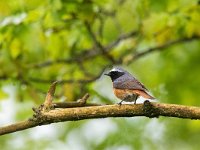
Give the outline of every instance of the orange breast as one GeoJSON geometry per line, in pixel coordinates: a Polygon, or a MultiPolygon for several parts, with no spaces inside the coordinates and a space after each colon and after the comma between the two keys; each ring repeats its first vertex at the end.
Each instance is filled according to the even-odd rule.
{"type": "Polygon", "coordinates": [[[129,95],[128,94],[127,92],[126,94],[126,90],[122,89],[117,89],[113,88],[114,93],[116,96],[117,97],[122,100],[129,95]]]}

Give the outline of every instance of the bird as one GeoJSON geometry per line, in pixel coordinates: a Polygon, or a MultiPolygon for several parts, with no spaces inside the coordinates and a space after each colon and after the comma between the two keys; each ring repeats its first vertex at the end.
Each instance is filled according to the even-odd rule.
{"type": "Polygon", "coordinates": [[[149,92],[145,86],[140,82],[132,75],[127,71],[119,67],[114,67],[114,68],[109,71],[110,72],[103,74],[108,76],[111,78],[113,85],[113,91],[116,97],[120,99],[121,101],[117,104],[121,105],[123,101],[130,102],[134,102],[135,105],[136,103],[136,101],[140,96],[146,99],[155,99],[151,94],[150,96],[149,92]]]}

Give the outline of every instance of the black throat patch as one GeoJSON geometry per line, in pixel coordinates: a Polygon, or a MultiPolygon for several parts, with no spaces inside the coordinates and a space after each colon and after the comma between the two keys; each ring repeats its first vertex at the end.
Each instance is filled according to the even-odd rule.
{"type": "Polygon", "coordinates": [[[117,71],[112,71],[109,73],[109,77],[110,76],[112,81],[113,81],[126,73],[117,71]]]}

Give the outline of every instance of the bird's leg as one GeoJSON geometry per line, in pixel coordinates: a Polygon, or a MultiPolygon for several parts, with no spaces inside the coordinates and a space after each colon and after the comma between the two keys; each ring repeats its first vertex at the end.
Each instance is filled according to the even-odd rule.
{"type": "Polygon", "coordinates": [[[123,101],[125,100],[122,100],[117,104],[121,106],[123,101]]]}
{"type": "Polygon", "coordinates": [[[138,99],[139,95],[136,94],[134,97],[134,104],[136,104],[136,100],[138,99]]]}

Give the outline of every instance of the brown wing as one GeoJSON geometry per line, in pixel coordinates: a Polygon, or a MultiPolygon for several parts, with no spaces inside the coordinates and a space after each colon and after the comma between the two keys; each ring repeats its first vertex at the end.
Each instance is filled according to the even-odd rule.
{"type": "Polygon", "coordinates": [[[133,80],[128,80],[121,82],[116,82],[113,84],[114,88],[121,89],[125,89],[140,90],[144,91],[147,90],[148,91],[144,85],[135,79],[131,79],[133,80]]]}
{"type": "Polygon", "coordinates": [[[140,90],[132,90],[132,92],[138,94],[138,95],[144,97],[142,98],[152,99],[156,99],[145,91],[143,89],[142,91],[140,90]]]}
{"type": "Polygon", "coordinates": [[[123,100],[124,99],[128,96],[132,95],[133,97],[133,94],[136,95],[142,96],[143,98],[152,99],[156,99],[145,91],[143,90],[137,90],[123,89],[118,89],[114,88],[113,91],[114,89],[114,93],[118,98],[123,100]]]}

